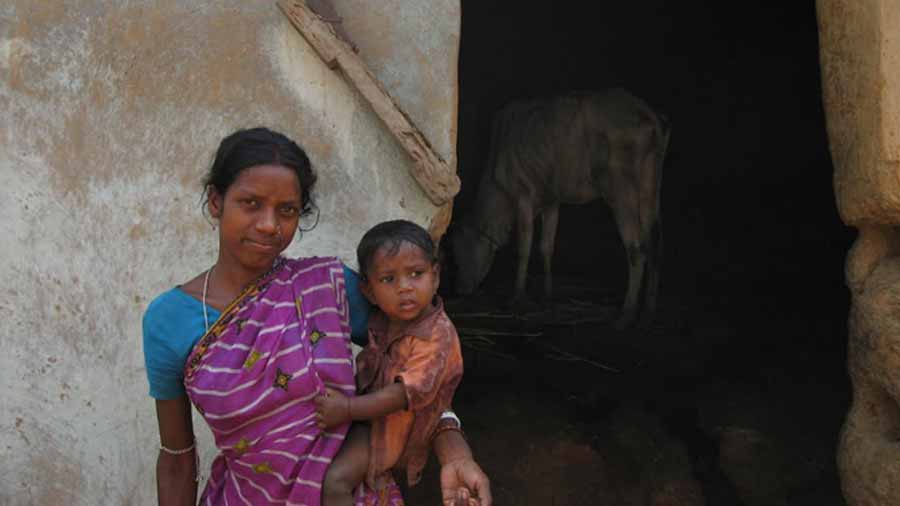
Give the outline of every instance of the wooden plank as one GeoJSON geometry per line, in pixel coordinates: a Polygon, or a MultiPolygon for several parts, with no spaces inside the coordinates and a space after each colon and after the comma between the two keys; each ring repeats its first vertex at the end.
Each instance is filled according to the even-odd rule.
{"type": "Polygon", "coordinates": [[[294,26],[331,69],[340,69],[347,79],[369,103],[375,112],[413,160],[411,174],[431,201],[438,206],[448,203],[459,192],[460,181],[455,172],[434,150],[426,138],[405,113],[393,100],[367,66],[348,44],[337,37],[332,27],[308,8],[304,0],[278,0],[278,5],[294,26]]]}
{"type": "Polygon", "coordinates": [[[453,205],[451,201],[441,206],[438,211],[432,217],[428,227],[428,231],[436,247],[438,247],[441,239],[446,232],[450,224],[452,217],[453,205]]]}

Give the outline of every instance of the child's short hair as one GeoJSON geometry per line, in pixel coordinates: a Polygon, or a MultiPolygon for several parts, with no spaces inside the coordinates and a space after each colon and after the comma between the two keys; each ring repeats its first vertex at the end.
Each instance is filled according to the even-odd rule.
{"type": "Polygon", "coordinates": [[[365,280],[373,258],[378,250],[382,248],[387,248],[387,255],[396,255],[403,243],[408,243],[417,247],[423,252],[429,263],[434,264],[437,260],[434,243],[426,230],[413,222],[405,220],[393,220],[379,223],[366,232],[360,241],[357,250],[357,257],[360,276],[365,280]]]}

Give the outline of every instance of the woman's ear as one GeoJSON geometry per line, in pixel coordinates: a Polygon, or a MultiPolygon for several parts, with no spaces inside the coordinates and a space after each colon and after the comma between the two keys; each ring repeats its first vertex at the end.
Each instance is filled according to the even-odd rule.
{"type": "Polygon", "coordinates": [[[214,186],[210,185],[207,189],[207,196],[208,194],[207,203],[208,211],[211,217],[218,219],[222,217],[223,203],[223,197],[214,186]]]}

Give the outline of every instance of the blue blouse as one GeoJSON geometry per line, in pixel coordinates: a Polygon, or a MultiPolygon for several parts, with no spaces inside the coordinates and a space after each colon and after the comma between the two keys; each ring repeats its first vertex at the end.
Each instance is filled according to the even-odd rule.
{"type": "MultiPolygon", "coordinates": [[[[186,360],[195,343],[201,338],[205,331],[202,302],[177,287],[162,293],[150,303],[143,316],[143,346],[150,396],[159,400],[173,399],[185,395],[183,380],[183,371],[186,360]]],[[[367,324],[371,307],[359,289],[359,277],[357,273],[345,265],[344,270],[346,292],[350,313],[351,335],[353,342],[362,346],[367,342],[367,324]]],[[[218,319],[220,312],[208,306],[207,313],[210,323],[218,319]]]]}

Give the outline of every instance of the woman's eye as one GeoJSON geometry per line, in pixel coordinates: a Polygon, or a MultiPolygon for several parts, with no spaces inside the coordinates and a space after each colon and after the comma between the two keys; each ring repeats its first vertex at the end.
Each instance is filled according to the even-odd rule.
{"type": "Polygon", "coordinates": [[[257,208],[259,205],[259,203],[257,199],[246,199],[245,198],[244,203],[247,207],[253,208],[257,208]]]}
{"type": "Polygon", "coordinates": [[[416,278],[420,277],[423,273],[422,271],[414,271],[411,273],[411,277],[416,278]]]}
{"type": "Polygon", "coordinates": [[[287,207],[283,207],[281,212],[284,216],[291,217],[297,216],[299,213],[299,209],[295,207],[291,206],[285,206],[287,207]]]}

